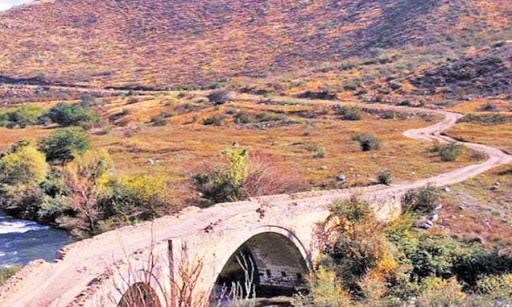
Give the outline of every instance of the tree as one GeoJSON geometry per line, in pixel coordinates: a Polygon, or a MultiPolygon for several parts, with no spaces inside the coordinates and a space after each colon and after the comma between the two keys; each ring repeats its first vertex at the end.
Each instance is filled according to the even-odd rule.
{"type": "Polygon", "coordinates": [[[74,159],[78,154],[84,154],[89,149],[90,145],[88,136],[84,130],[80,128],[74,127],[73,128],[59,129],[50,136],[41,141],[40,148],[46,155],[46,160],[51,163],[60,162],[63,164],[74,159]]]}
{"type": "Polygon", "coordinates": [[[205,201],[202,205],[209,205],[217,203],[236,201],[249,197],[264,195],[287,193],[297,192],[306,188],[299,173],[292,170],[281,167],[276,159],[268,155],[258,154],[249,155],[248,149],[240,148],[231,148],[221,153],[230,163],[219,167],[213,167],[209,166],[207,170],[192,177],[193,183],[196,189],[205,201]]]}
{"type": "Polygon", "coordinates": [[[111,159],[106,151],[101,151],[95,152],[91,151],[81,156],[79,161],[75,161],[66,165],[63,174],[66,186],[66,192],[68,205],[77,215],[73,218],[68,218],[64,223],[72,226],[75,231],[82,231],[88,234],[95,234],[97,231],[97,224],[102,219],[104,214],[98,206],[98,201],[107,194],[108,172],[111,168],[111,159]]]}
{"type": "Polygon", "coordinates": [[[142,174],[129,176],[127,175],[117,177],[114,179],[110,180],[109,186],[111,189],[111,193],[110,197],[104,200],[102,205],[107,213],[107,216],[121,221],[121,223],[131,222],[139,220],[150,220],[159,216],[167,210],[173,209],[172,201],[170,195],[169,190],[164,176],[150,176],[142,174]]]}
{"type": "Polygon", "coordinates": [[[8,148],[8,149],[3,155],[0,160],[0,183],[11,185],[38,183],[44,180],[48,172],[48,166],[45,160],[45,155],[37,150],[30,141],[23,140],[8,148]]]}
{"type": "Polygon", "coordinates": [[[49,119],[52,122],[60,125],[65,127],[79,125],[80,123],[95,120],[95,115],[85,110],[79,106],[63,102],[61,102],[50,109],[44,116],[44,117],[49,119]]]}

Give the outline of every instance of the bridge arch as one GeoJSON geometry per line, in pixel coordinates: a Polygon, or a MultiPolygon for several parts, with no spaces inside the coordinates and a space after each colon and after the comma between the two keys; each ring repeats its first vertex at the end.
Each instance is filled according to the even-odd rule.
{"type": "Polygon", "coordinates": [[[292,295],[297,288],[301,286],[311,267],[310,253],[294,233],[284,228],[276,226],[265,226],[233,238],[223,254],[217,257],[220,269],[214,278],[215,282],[210,292],[210,299],[215,300],[233,290],[232,284],[239,284],[238,295],[247,295],[250,290],[249,296],[264,297],[271,297],[283,295],[292,295]]]}

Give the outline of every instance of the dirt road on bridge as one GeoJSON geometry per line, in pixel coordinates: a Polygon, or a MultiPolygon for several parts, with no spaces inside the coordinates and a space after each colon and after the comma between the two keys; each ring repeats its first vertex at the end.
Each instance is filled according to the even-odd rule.
{"type": "MultiPolygon", "coordinates": [[[[144,223],[103,234],[93,238],[76,243],[64,248],[62,259],[54,263],[47,263],[43,261],[36,261],[27,266],[0,290],[0,306],[28,306],[32,307],[43,306],[64,306],[73,305],[74,300],[97,278],[111,269],[119,261],[124,260],[138,250],[146,248],[153,242],[165,241],[171,238],[200,233],[210,224],[220,220],[226,220],[236,216],[257,210],[260,206],[259,199],[253,199],[249,201],[232,204],[220,204],[207,209],[188,208],[176,215],[160,218],[151,223],[144,223]]],[[[492,168],[512,162],[512,156],[508,155],[496,148],[478,144],[464,143],[468,148],[485,153],[489,157],[485,162],[468,166],[430,178],[417,181],[397,184],[388,187],[377,186],[364,190],[368,193],[380,193],[386,195],[427,185],[444,186],[461,182],[485,172],[492,168]]],[[[364,108],[389,109],[406,112],[423,112],[444,116],[443,120],[431,126],[404,132],[406,137],[422,141],[431,141],[448,142],[454,140],[442,135],[442,132],[454,126],[461,115],[444,111],[371,104],[364,108]]],[[[354,189],[299,193],[293,197],[294,201],[300,200],[321,202],[327,204],[334,199],[354,192],[354,189]]],[[[271,205],[279,205],[292,201],[282,196],[264,198],[272,201],[271,205]]],[[[307,104],[318,103],[329,105],[340,103],[331,101],[292,99],[307,104]]],[[[245,95],[246,99],[261,99],[261,97],[245,95]]],[[[287,96],[281,99],[291,101],[287,96]]]]}

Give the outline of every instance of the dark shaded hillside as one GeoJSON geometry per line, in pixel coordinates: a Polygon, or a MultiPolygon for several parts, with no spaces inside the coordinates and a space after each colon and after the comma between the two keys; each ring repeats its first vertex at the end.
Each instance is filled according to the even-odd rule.
{"type": "Polygon", "coordinates": [[[512,39],[512,6],[508,0],[476,1],[456,0],[301,0],[257,0],[245,1],[223,0],[216,1],[202,0],[193,1],[177,0],[52,0],[0,13],[0,75],[55,81],[66,83],[106,86],[133,87],[149,86],[163,88],[180,85],[195,84],[206,85],[236,77],[260,77],[337,61],[352,56],[367,57],[386,49],[433,45],[454,48],[488,43],[500,39],[512,39]]]}
{"type": "Polygon", "coordinates": [[[415,86],[422,89],[427,89],[426,93],[433,94],[440,92],[449,96],[470,95],[474,97],[497,96],[503,94],[508,95],[512,97],[512,45],[503,45],[473,57],[463,57],[452,62],[426,71],[422,75],[411,82],[415,86]]]}

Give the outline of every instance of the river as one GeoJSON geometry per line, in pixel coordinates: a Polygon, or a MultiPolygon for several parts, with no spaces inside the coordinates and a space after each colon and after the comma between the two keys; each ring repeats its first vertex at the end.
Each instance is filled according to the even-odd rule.
{"type": "Polygon", "coordinates": [[[54,229],[48,226],[43,226],[31,221],[15,219],[0,212],[0,267],[16,264],[25,264],[36,259],[43,259],[50,261],[55,259],[57,251],[63,246],[71,242],[71,238],[65,231],[54,229]]]}

